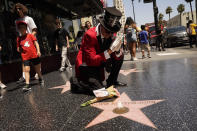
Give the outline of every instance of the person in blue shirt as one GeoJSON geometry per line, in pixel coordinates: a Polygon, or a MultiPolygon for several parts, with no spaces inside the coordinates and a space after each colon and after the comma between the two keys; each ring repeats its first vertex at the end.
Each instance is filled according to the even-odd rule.
{"type": "Polygon", "coordinates": [[[150,48],[148,40],[148,33],[145,29],[145,25],[141,25],[141,29],[143,30],[139,33],[139,38],[142,52],[142,59],[146,58],[145,57],[144,50],[147,49],[148,53],[148,58],[151,58],[150,53],[150,48]]]}

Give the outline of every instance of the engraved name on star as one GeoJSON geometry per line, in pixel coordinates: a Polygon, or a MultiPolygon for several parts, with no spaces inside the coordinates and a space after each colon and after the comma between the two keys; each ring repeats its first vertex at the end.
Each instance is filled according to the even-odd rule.
{"type": "Polygon", "coordinates": [[[147,126],[157,129],[157,128],[147,116],[143,113],[141,109],[158,103],[163,101],[165,100],[149,100],[137,101],[133,101],[128,97],[126,93],[122,93],[120,97],[118,98],[113,102],[101,102],[90,105],[93,107],[99,108],[99,109],[103,110],[97,117],[88,124],[85,128],[89,128],[90,127],[114,118],[120,116],[124,117],[131,120],[147,126]],[[129,109],[130,110],[126,113],[122,114],[117,114],[112,111],[116,108],[117,108],[117,106],[118,102],[121,102],[124,108],[125,107],[129,109]]]}
{"type": "Polygon", "coordinates": [[[63,85],[55,87],[49,88],[50,89],[62,89],[61,94],[62,94],[70,90],[70,82],[68,80],[65,85],[63,85]]]}

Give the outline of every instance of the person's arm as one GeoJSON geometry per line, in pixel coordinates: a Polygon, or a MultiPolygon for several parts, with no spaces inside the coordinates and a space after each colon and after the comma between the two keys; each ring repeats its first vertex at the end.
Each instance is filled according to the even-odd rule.
{"type": "Polygon", "coordinates": [[[37,54],[39,58],[41,56],[40,49],[39,45],[35,36],[31,35],[32,40],[36,48],[37,54]]]}
{"type": "Polygon", "coordinates": [[[69,42],[68,36],[66,36],[67,46],[68,49],[70,47],[69,42]]]}
{"type": "Polygon", "coordinates": [[[34,41],[34,44],[36,48],[38,57],[40,57],[41,56],[40,49],[39,45],[37,41],[34,41]]]}
{"type": "Polygon", "coordinates": [[[37,31],[37,28],[34,28],[32,31],[32,36],[33,34],[36,38],[37,31]]]}
{"type": "Polygon", "coordinates": [[[56,51],[58,51],[59,50],[58,46],[58,42],[56,38],[55,43],[56,51]]]}
{"type": "Polygon", "coordinates": [[[92,37],[90,34],[85,34],[83,40],[82,39],[83,51],[83,63],[84,61],[87,65],[88,66],[99,66],[109,58],[110,58],[109,54],[111,54],[111,50],[107,50],[101,53],[97,54],[96,49],[95,44],[97,41],[97,39],[92,37]]]}
{"type": "Polygon", "coordinates": [[[28,25],[32,32],[32,35],[36,36],[37,32],[37,27],[34,21],[31,17],[29,17],[29,21],[28,25]]]}
{"type": "Polygon", "coordinates": [[[17,52],[21,53],[22,51],[20,45],[19,37],[17,37],[17,52]]]}

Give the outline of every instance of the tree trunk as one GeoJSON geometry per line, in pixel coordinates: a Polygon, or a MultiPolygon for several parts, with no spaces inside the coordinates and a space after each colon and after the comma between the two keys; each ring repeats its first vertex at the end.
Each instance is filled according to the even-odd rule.
{"type": "Polygon", "coordinates": [[[132,0],[133,11],[134,21],[136,22],[135,18],[135,14],[134,3],[133,4],[134,0],[132,0]]]}
{"type": "Polygon", "coordinates": [[[182,26],[182,13],[180,13],[180,26],[182,26]]]}
{"type": "Polygon", "coordinates": [[[196,24],[197,22],[197,0],[196,1],[196,24]]]}
{"type": "Polygon", "coordinates": [[[190,1],[191,14],[192,14],[192,19],[194,22],[193,11],[192,6],[190,1]]]}
{"type": "Polygon", "coordinates": [[[169,14],[169,22],[170,20],[170,12],[169,14]]]}
{"type": "Polygon", "coordinates": [[[156,0],[153,0],[153,5],[154,17],[155,27],[157,35],[158,35],[159,31],[158,22],[158,8],[156,2],[156,0]]]}

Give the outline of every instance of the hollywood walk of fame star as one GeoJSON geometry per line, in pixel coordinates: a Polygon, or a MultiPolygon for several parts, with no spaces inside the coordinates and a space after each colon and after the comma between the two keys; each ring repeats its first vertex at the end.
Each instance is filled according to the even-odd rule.
{"type": "Polygon", "coordinates": [[[142,70],[137,70],[135,67],[134,69],[122,70],[120,70],[120,73],[126,76],[131,73],[136,72],[145,72],[142,70]]]}
{"type": "Polygon", "coordinates": [[[116,117],[121,116],[129,119],[133,121],[135,121],[144,125],[157,129],[157,128],[151,121],[141,110],[141,109],[151,105],[156,104],[165,100],[151,100],[137,101],[133,101],[125,94],[127,93],[122,93],[120,97],[118,98],[113,102],[102,102],[93,104],[90,106],[98,108],[104,110],[99,115],[86,126],[86,128],[90,127],[95,125],[106,121],[116,117]],[[121,102],[123,106],[129,109],[129,112],[122,114],[117,114],[112,111],[116,108],[117,108],[117,103],[118,103],[121,102]]]}
{"type": "Polygon", "coordinates": [[[63,85],[55,87],[49,88],[50,89],[62,89],[61,94],[62,94],[68,91],[69,89],[70,91],[70,82],[68,80],[65,85],[63,85]]]}

